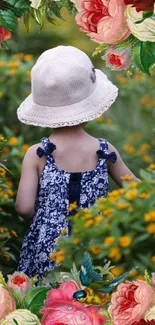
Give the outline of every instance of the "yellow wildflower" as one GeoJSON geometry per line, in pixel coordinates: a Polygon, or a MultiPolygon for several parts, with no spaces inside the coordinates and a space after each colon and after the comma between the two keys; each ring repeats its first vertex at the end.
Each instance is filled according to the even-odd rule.
{"type": "Polygon", "coordinates": [[[122,255],[121,256],[121,252],[120,249],[116,246],[115,246],[111,248],[108,255],[109,258],[115,261],[119,261],[120,260],[122,255]]]}
{"type": "Polygon", "coordinates": [[[50,260],[54,260],[56,258],[57,254],[56,250],[55,252],[54,250],[49,257],[50,260]]]}
{"type": "Polygon", "coordinates": [[[132,270],[134,271],[130,272],[129,277],[133,277],[137,275],[137,270],[132,270]]]}
{"type": "Polygon", "coordinates": [[[138,186],[138,182],[130,182],[129,184],[128,182],[128,187],[131,188],[136,188],[138,186]]]}
{"type": "Polygon", "coordinates": [[[3,95],[3,92],[1,90],[0,93],[0,99],[3,95]]]}
{"type": "Polygon", "coordinates": [[[95,226],[98,226],[103,220],[103,216],[101,215],[99,215],[95,217],[95,226]]]}
{"type": "Polygon", "coordinates": [[[142,280],[143,282],[144,278],[144,275],[140,274],[136,277],[138,280],[142,280]]]}
{"type": "Polygon", "coordinates": [[[150,145],[146,143],[143,143],[140,147],[138,151],[140,154],[144,154],[150,149],[150,145]]]}
{"type": "Polygon", "coordinates": [[[151,258],[151,260],[154,264],[155,262],[155,256],[154,254],[151,258]]]}
{"type": "Polygon", "coordinates": [[[121,236],[119,240],[120,246],[122,247],[126,247],[130,246],[131,242],[132,242],[131,237],[127,236],[121,236]]]}
{"type": "Polygon", "coordinates": [[[12,181],[8,180],[4,183],[9,187],[13,186],[13,185],[12,181]]]}
{"type": "Polygon", "coordinates": [[[8,230],[8,228],[1,227],[0,229],[0,233],[7,232],[8,230]]]}
{"type": "Polygon", "coordinates": [[[14,69],[12,68],[17,68],[19,66],[19,62],[15,61],[13,61],[8,64],[9,68],[14,69]]]}
{"type": "Polygon", "coordinates": [[[132,146],[127,144],[124,146],[124,150],[128,153],[134,155],[136,152],[135,148],[132,146]]]}
{"type": "Polygon", "coordinates": [[[125,209],[129,207],[129,203],[124,203],[126,202],[122,203],[118,203],[117,206],[120,210],[121,210],[125,209]]]}
{"type": "Polygon", "coordinates": [[[69,211],[71,211],[77,208],[77,204],[78,203],[74,202],[70,204],[68,210],[69,211]]]}
{"type": "Polygon", "coordinates": [[[16,232],[17,231],[11,230],[11,234],[16,237],[18,237],[18,236],[16,232]]]}
{"type": "Polygon", "coordinates": [[[155,170],[155,163],[154,165],[153,163],[149,165],[148,168],[148,169],[153,170],[155,170]]]}
{"type": "Polygon", "coordinates": [[[90,247],[90,251],[95,255],[97,255],[101,253],[102,252],[102,248],[95,245],[91,245],[90,247]]]}
{"type": "Polygon", "coordinates": [[[76,245],[80,243],[80,239],[79,238],[75,238],[73,242],[74,245],[76,245]]]}
{"type": "Polygon", "coordinates": [[[129,79],[120,75],[116,75],[116,79],[119,83],[124,84],[125,83],[129,83],[129,79]]]}
{"type": "Polygon", "coordinates": [[[22,151],[26,152],[29,148],[29,145],[27,144],[25,144],[21,146],[22,151]]]}
{"type": "Polygon", "coordinates": [[[127,174],[123,176],[121,176],[122,181],[123,180],[127,180],[128,181],[132,179],[134,177],[131,175],[127,174]]]}
{"type": "Polygon", "coordinates": [[[85,220],[90,219],[92,218],[92,214],[90,212],[85,214],[81,217],[85,220]]]}
{"type": "Polygon", "coordinates": [[[27,71],[26,74],[29,78],[31,75],[31,71],[27,71]]]}
{"type": "Polygon", "coordinates": [[[60,255],[58,254],[55,259],[55,264],[61,264],[64,260],[65,257],[62,255],[60,255]]]}
{"type": "Polygon", "coordinates": [[[63,236],[67,234],[67,228],[63,228],[60,232],[60,236],[63,236]]]}
{"type": "Polygon", "coordinates": [[[16,75],[17,71],[16,69],[10,69],[10,72],[9,72],[11,76],[16,75]]]}
{"type": "Polygon", "coordinates": [[[148,155],[144,155],[143,157],[143,161],[148,162],[149,162],[153,159],[148,155]]]}
{"type": "Polygon", "coordinates": [[[153,223],[149,224],[146,228],[147,232],[151,234],[155,234],[155,223],[153,223]]]}
{"type": "Polygon", "coordinates": [[[144,214],[144,220],[147,222],[151,222],[155,221],[155,210],[152,210],[144,214]]]}
{"type": "Polygon", "coordinates": [[[111,119],[107,119],[106,121],[106,125],[111,125],[112,124],[112,120],[111,119]]]}
{"type": "Polygon", "coordinates": [[[115,240],[116,239],[112,236],[107,236],[109,237],[106,237],[104,241],[104,245],[109,246],[113,244],[115,240]]]}
{"type": "Polygon", "coordinates": [[[17,58],[22,59],[24,57],[24,53],[17,53],[16,56],[17,58]]]}
{"type": "Polygon", "coordinates": [[[129,191],[125,194],[125,198],[129,199],[127,200],[132,200],[137,196],[138,192],[138,190],[137,189],[133,189],[129,191]]]}
{"type": "Polygon", "coordinates": [[[149,197],[149,194],[145,192],[141,192],[143,193],[139,194],[139,197],[143,199],[145,199],[149,197]]]}
{"type": "Polygon", "coordinates": [[[6,176],[6,170],[2,167],[0,167],[0,177],[2,178],[6,176]]]}
{"type": "Polygon", "coordinates": [[[26,55],[24,55],[24,60],[27,61],[28,61],[32,60],[33,56],[28,54],[26,55]]]}
{"type": "Polygon", "coordinates": [[[0,68],[6,66],[6,61],[0,61],[0,68]]]}
{"type": "Polygon", "coordinates": [[[11,197],[15,196],[14,195],[14,192],[10,189],[6,189],[6,193],[11,197]]]}
{"type": "Polygon", "coordinates": [[[124,270],[125,271],[123,267],[119,267],[115,266],[111,271],[114,276],[116,277],[122,274],[123,272],[124,274],[124,270]]]}
{"type": "Polygon", "coordinates": [[[7,147],[3,147],[2,149],[3,153],[8,153],[9,152],[9,148],[7,147]]]}
{"type": "Polygon", "coordinates": [[[2,136],[0,136],[0,141],[3,142],[8,141],[2,136]]]}
{"type": "Polygon", "coordinates": [[[16,137],[11,137],[9,141],[9,144],[12,145],[12,146],[17,144],[18,140],[18,138],[16,137]]]}
{"type": "Polygon", "coordinates": [[[104,120],[105,119],[101,116],[97,118],[96,121],[100,123],[102,123],[104,120]]]}
{"type": "Polygon", "coordinates": [[[104,210],[104,214],[107,215],[109,215],[110,213],[110,216],[113,211],[113,209],[112,208],[108,208],[104,210]]]}
{"type": "Polygon", "coordinates": [[[89,220],[87,220],[84,225],[85,228],[88,228],[93,225],[94,221],[91,219],[89,220]]]}
{"type": "Polygon", "coordinates": [[[65,254],[66,250],[63,248],[59,250],[58,254],[63,255],[65,254]]]}

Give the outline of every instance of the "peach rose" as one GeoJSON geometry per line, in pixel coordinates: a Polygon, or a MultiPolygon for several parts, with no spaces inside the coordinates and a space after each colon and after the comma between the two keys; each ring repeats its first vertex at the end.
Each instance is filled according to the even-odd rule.
{"type": "Polygon", "coordinates": [[[145,314],[148,309],[152,307],[155,302],[155,292],[153,288],[145,282],[140,280],[137,280],[132,282],[128,281],[119,285],[116,292],[112,294],[112,298],[110,308],[109,306],[108,311],[112,319],[112,325],[123,325],[125,324],[132,325],[133,323],[140,322],[141,319],[143,319],[145,314]]]}
{"type": "Polygon", "coordinates": [[[30,279],[27,275],[22,272],[15,272],[11,275],[8,275],[8,278],[7,285],[9,289],[12,289],[16,291],[23,297],[25,296],[28,290],[32,287],[30,279]]]}
{"type": "Polygon", "coordinates": [[[92,40],[98,43],[106,43],[110,44],[117,43],[125,39],[130,35],[130,31],[126,21],[125,13],[126,7],[123,0],[73,0],[74,4],[78,11],[78,12],[75,18],[77,24],[81,26],[80,30],[86,32],[88,36],[90,36],[92,40]]]}
{"type": "Polygon", "coordinates": [[[5,317],[6,315],[15,310],[15,302],[13,298],[9,292],[9,291],[6,290],[2,285],[1,283],[0,285],[0,319],[5,317]]]}
{"type": "Polygon", "coordinates": [[[111,68],[111,70],[123,70],[128,68],[131,64],[131,47],[129,47],[125,49],[117,49],[113,46],[110,46],[105,52],[104,56],[102,56],[102,59],[106,61],[106,66],[111,68]]]}
{"type": "Polygon", "coordinates": [[[96,306],[87,307],[83,304],[73,299],[73,294],[79,289],[74,281],[71,281],[67,283],[62,283],[58,289],[52,289],[48,294],[47,299],[45,302],[45,308],[42,309],[41,312],[44,315],[41,321],[41,325],[74,325],[72,324],[81,325],[103,325],[107,320],[106,318],[98,313],[101,308],[96,306]]]}

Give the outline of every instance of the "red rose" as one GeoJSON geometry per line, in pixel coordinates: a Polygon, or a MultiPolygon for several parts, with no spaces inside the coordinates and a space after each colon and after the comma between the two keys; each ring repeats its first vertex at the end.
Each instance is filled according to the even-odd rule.
{"type": "Polygon", "coordinates": [[[11,38],[11,32],[7,30],[1,26],[0,27],[0,42],[7,39],[11,38]]]}
{"type": "Polygon", "coordinates": [[[125,5],[131,5],[136,8],[136,10],[137,12],[142,11],[148,11],[153,12],[154,4],[154,0],[124,0],[125,5]]]}

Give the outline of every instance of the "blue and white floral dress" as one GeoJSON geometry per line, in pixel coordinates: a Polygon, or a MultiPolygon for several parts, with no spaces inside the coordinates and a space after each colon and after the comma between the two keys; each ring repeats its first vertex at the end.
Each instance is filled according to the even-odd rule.
{"type": "Polygon", "coordinates": [[[29,228],[24,240],[21,252],[18,270],[22,271],[32,278],[37,273],[40,279],[47,271],[55,268],[54,261],[49,258],[56,245],[56,241],[60,235],[62,229],[68,228],[69,204],[76,201],[79,209],[88,208],[93,205],[98,198],[107,196],[109,186],[107,164],[106,160],[110,159],[113,163],[117,160],[115,152],[109,154],[107,141],[103,139],[99,139],[100,144],[100,148],[96,153],[98,156],[97,166],[94,170],[78,173],[70,173],[57,167],[54,159],[52,153],[57,148],[54,144],[50,142],[48,138],[44,138],[41,140],[44,150],[40,146],[37,150],[37,155],[41,158],[44,154],[47,160],[40,177],[35,206],[35,212],[32,223],[29,228]]]}

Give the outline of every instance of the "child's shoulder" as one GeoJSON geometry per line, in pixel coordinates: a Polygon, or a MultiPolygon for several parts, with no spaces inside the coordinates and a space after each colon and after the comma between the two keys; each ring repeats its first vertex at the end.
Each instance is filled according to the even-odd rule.
{"type": "Polygon", "coordinates": [[[36,161],[37,162],[39,158],[37,154],[36,153],[38,147],[44,148],[42,147],[44,146],[40,143],[36,143],[29,147],[25,155],[24,159],[36,161]]]}

